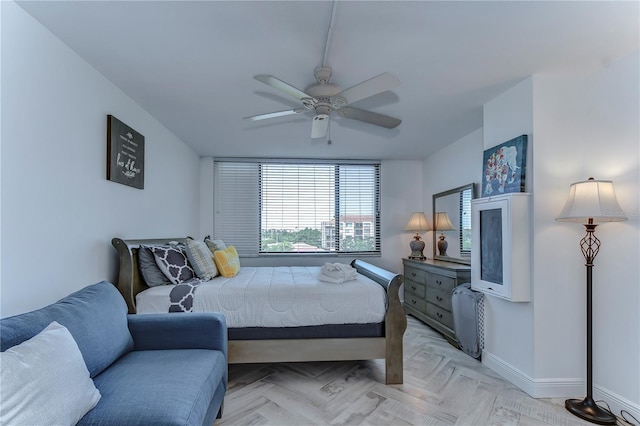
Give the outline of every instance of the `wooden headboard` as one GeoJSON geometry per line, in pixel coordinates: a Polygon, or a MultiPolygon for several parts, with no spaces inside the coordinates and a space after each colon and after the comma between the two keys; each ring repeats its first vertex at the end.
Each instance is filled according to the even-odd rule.
{"type": "Polygon", "coordinates": [[[119,257],[119,271],[117,287],[123,296],[127,304],[129,313],[136,313],[136,295],[145,289],[149,288],[140,272],[138,264],[138,249],[140,245],[165,245],[171,242],[185,242],[187,238],[180,238],[152,239],[125,240],[117,238],[112,238],[112,244],[117,250],[119,257]]]}

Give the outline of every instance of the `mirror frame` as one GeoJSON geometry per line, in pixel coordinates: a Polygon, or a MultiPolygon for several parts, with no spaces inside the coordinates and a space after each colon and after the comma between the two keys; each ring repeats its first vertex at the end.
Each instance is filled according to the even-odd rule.
{"type": "Polygon", "coordinates": [[[450,195],[463,192],[464,191],[470,189],[472,194],[471,198],[472,200],[476,198],[475,189],[475,183],[471,183],[466,185],[455,188],[432,195],[432,217],[433,239],[433,258],[439,260],[469,265],[471,264],[471,256],[467,257],[459,257],[441,256],[437,254],[437,241],[438,237],[435,229],[436,203],[437,199],[450,195]]]}

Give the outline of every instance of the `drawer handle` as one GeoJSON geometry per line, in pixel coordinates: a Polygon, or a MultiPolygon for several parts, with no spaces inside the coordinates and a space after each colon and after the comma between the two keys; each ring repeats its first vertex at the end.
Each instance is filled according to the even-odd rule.
{"type": "Polygon", "coordinates": [[[413,284],[411,288],[414,290],[416,290],[416,286],[414,285],[413,284]]]}
{"type": "Polygon", "coordinates": [[[438,318],[442,319],[443,317],[444,316],[440,313],[438,312],[435,314],[439,317],[438,318]]]}
{"type": "Polygon", "coordinates": [[[439,296],[436,296],[437,301],[438,301],[442,302],[443,300],[443,298],[439,296]]]}
{"type": "Polygon", "coordinates": [[[413,272],[410,274],[414,277],[417,275],[415,274],[417,273],[413,272]]]}
{"type": "Polygon", "coordinates": [[[415,304],[418,302],[414,299],[412,299],[412,303],[415,304]]]}
{"type": "Polygon", "coordinates": [[[438,285],[442,285],[442,282],[438,280],[436,280],[436,282],[438,285]]]}

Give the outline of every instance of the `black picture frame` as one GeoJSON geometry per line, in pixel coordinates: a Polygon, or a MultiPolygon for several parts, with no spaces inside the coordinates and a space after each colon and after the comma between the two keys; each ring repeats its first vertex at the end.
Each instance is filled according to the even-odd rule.
{"type": "Polygon", "coordinates": [[[112,115],[107,115],[107,179],[114,182],[140,189],[144,189],[144,162],[145,140],[144,136],[112,115]]]}

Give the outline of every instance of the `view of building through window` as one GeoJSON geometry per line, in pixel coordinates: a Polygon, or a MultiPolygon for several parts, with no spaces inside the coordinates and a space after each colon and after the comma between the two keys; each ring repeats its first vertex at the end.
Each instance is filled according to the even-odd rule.
{"type": "Polygon", "coordinates": [[[271,164],[267,163],[260,166],[260,251],[264,253],[275,252],[372,252],[377,250],[376,225],[378,174],[377,165],[311,164],[271,164]]]}

